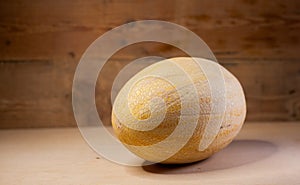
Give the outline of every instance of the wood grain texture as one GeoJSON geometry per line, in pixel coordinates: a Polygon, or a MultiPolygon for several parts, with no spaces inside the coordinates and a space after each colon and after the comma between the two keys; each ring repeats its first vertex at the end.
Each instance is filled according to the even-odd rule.
{"type": "MultiPolygon", "coordinates": [[[[0,128],[31,127],[75,126],[71,105],[71,93],[72,81],[75,69],[81,56],[90,43],[107,31],[119,25],[136,20],[155,19],[170,21],[187,27],[199,35],[211,48],[220,62],[239,78],[245,90],[248,106],[248,120],[300,120],[300,52],[300,2],[296,0],[279,1],[247,0],[228,0],[224,3],[206,0],[198,1],[194,0],[190,1],[177,0],[173,1],[111,1],[107,0],[99,1],[94,0],[90,1],[76,0],[57,1],[41,0],[27,1],[11,0],[13,1],[0,1],[0,128]]],[[[155,55],[167,57],[182,55],[179,51],[167,45],[147,43],[131,46],[115,54],[103,72],[104,77],[99,77],[96,99],[100,115],[104,120],[105,124],[110,124],[110,88],[114,77],[121,68],[131,60],[141,56],[155,55]]]]}

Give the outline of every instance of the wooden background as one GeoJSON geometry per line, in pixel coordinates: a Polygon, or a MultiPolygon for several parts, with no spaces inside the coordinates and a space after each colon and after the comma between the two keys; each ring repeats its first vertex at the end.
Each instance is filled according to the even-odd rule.
{"type": "MultiPolygon", "coordinates": [[[[119,25],[136,20],[153,19],[170,21],[187,27],[199,35],[211,48],[222,65],[234,73],[241,82],[246,94],[248,110],[247,121],[279,121],[300,120],[300,0],[228,0],[224,1],[198,0],[185,1],[181,0],[126,1],[94,0],[89,1],[81,0],[66,0],[62,1],[40,0],[23,1],[18,0],[0,1],[0,128],[75,126],[71,102],[71,93],[72,81],[75,69],[82,54],[91,42],[107,31],[119,25]]],[[[98,82],[96,99],[99,112],[105,123],[109,124],[111,107],[109,98],[112,81],[120,69],[135,58],[149,55],[176,56],[177,51],[173,48],[165,45],[149,43],[131,46],[122,50],[114,55],[102,73],[105,78],[98,82]]]]}

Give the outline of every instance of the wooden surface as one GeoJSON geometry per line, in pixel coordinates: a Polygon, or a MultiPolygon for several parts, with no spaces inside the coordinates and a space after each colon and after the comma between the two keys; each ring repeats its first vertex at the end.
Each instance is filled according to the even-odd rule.
{"type": "Polygon", "coordinates": [[[206,160],[194,164],[177,166],[165,165],[154,165],[143,167],[129,167],[123,166],[110,162],[93,152],[85,142],[76,128],[1,130],[0,133],[0,145],[1,149],[0,156],[0,184],[10,185],[11,184],[48,184],[63,185],[68,184],[77,185],[82,184],[86,185],[107,184],[203,184],[255,185],[265,185],[286,184],[293,185],[300,184],[300,179],[299,175],[300,167],[300,161],[299,157],[300,153],[300,122],[284,123],[246,123],[242,129],[236,140],[225,149],[206,160]]]}
{"type": "MultiPolygon", "coordinates": [[[[170,21],[187,27],[200,36],[211,48],[220,62],[240,79],[245,90],[248,104],[248,120],[300,120],[300,51],[300,0],[274,0],[270,1],[260,0],[228,0],[224,3],[209,0],[143,1],[77,0],[56,1],[44,0],[25,1],[11,0],[9,1],[0,1],[0,128],[75,126],[71,104],[71,91],[72,81],[75,69],[82,54],[92,41],[107,31],[122,24],[136,20],[153,19],[170,21]]],[[[141,56],[156,55],[167,57],[182,55],[175,49],[167,45],[147,43],[129,47],[115,54],[110,61],[110,68],[103,70],[103,81],[98,83],[97,90],[97,102],[100,113],[104,120],[105,124],[110,124],[110,88],[114,77],[121,68],[131,60],[141,56]]]]}

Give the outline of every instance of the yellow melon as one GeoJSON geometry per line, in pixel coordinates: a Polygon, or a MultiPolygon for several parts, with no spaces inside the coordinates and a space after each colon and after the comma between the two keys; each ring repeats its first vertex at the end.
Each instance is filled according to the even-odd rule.
{"type": "Polygon", "coordinates": [[[202,58],[179,57],[160,61],[144,69],[131,78],[123,87],[116,98],[113,106],[112,117],[112,123],[114,131],[120,141],[132,152],[143,159],[154,162],[167,163],[186,163],[198,161],[207,158],[216,152],[227,146],[234,138],[242,127],[246,113],[246,104],[243,90],[238,80],[228,71],[218,63],[202,58]]]}

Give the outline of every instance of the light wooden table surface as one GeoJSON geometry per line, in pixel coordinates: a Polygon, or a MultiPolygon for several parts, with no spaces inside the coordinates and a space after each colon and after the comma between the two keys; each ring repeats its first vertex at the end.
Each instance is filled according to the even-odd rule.
{"type": "Polygon", "coordinates": [[[144,167],[129,167],[123,166],[110,162],[98,155],[90,149],[81,136],[77,128],[43,129],[11,130],[0,130],[0,184],[10,185],[11,184],[53,184],[74,185],[119,184],[222,184],[238,185],[269,184],[300,184],[300,123],[246,123],[241,132],[234,142],[225,149],[206,160],[201,162],[188,165],[175,166],[159,165],[155,165],[144,167]]]}

